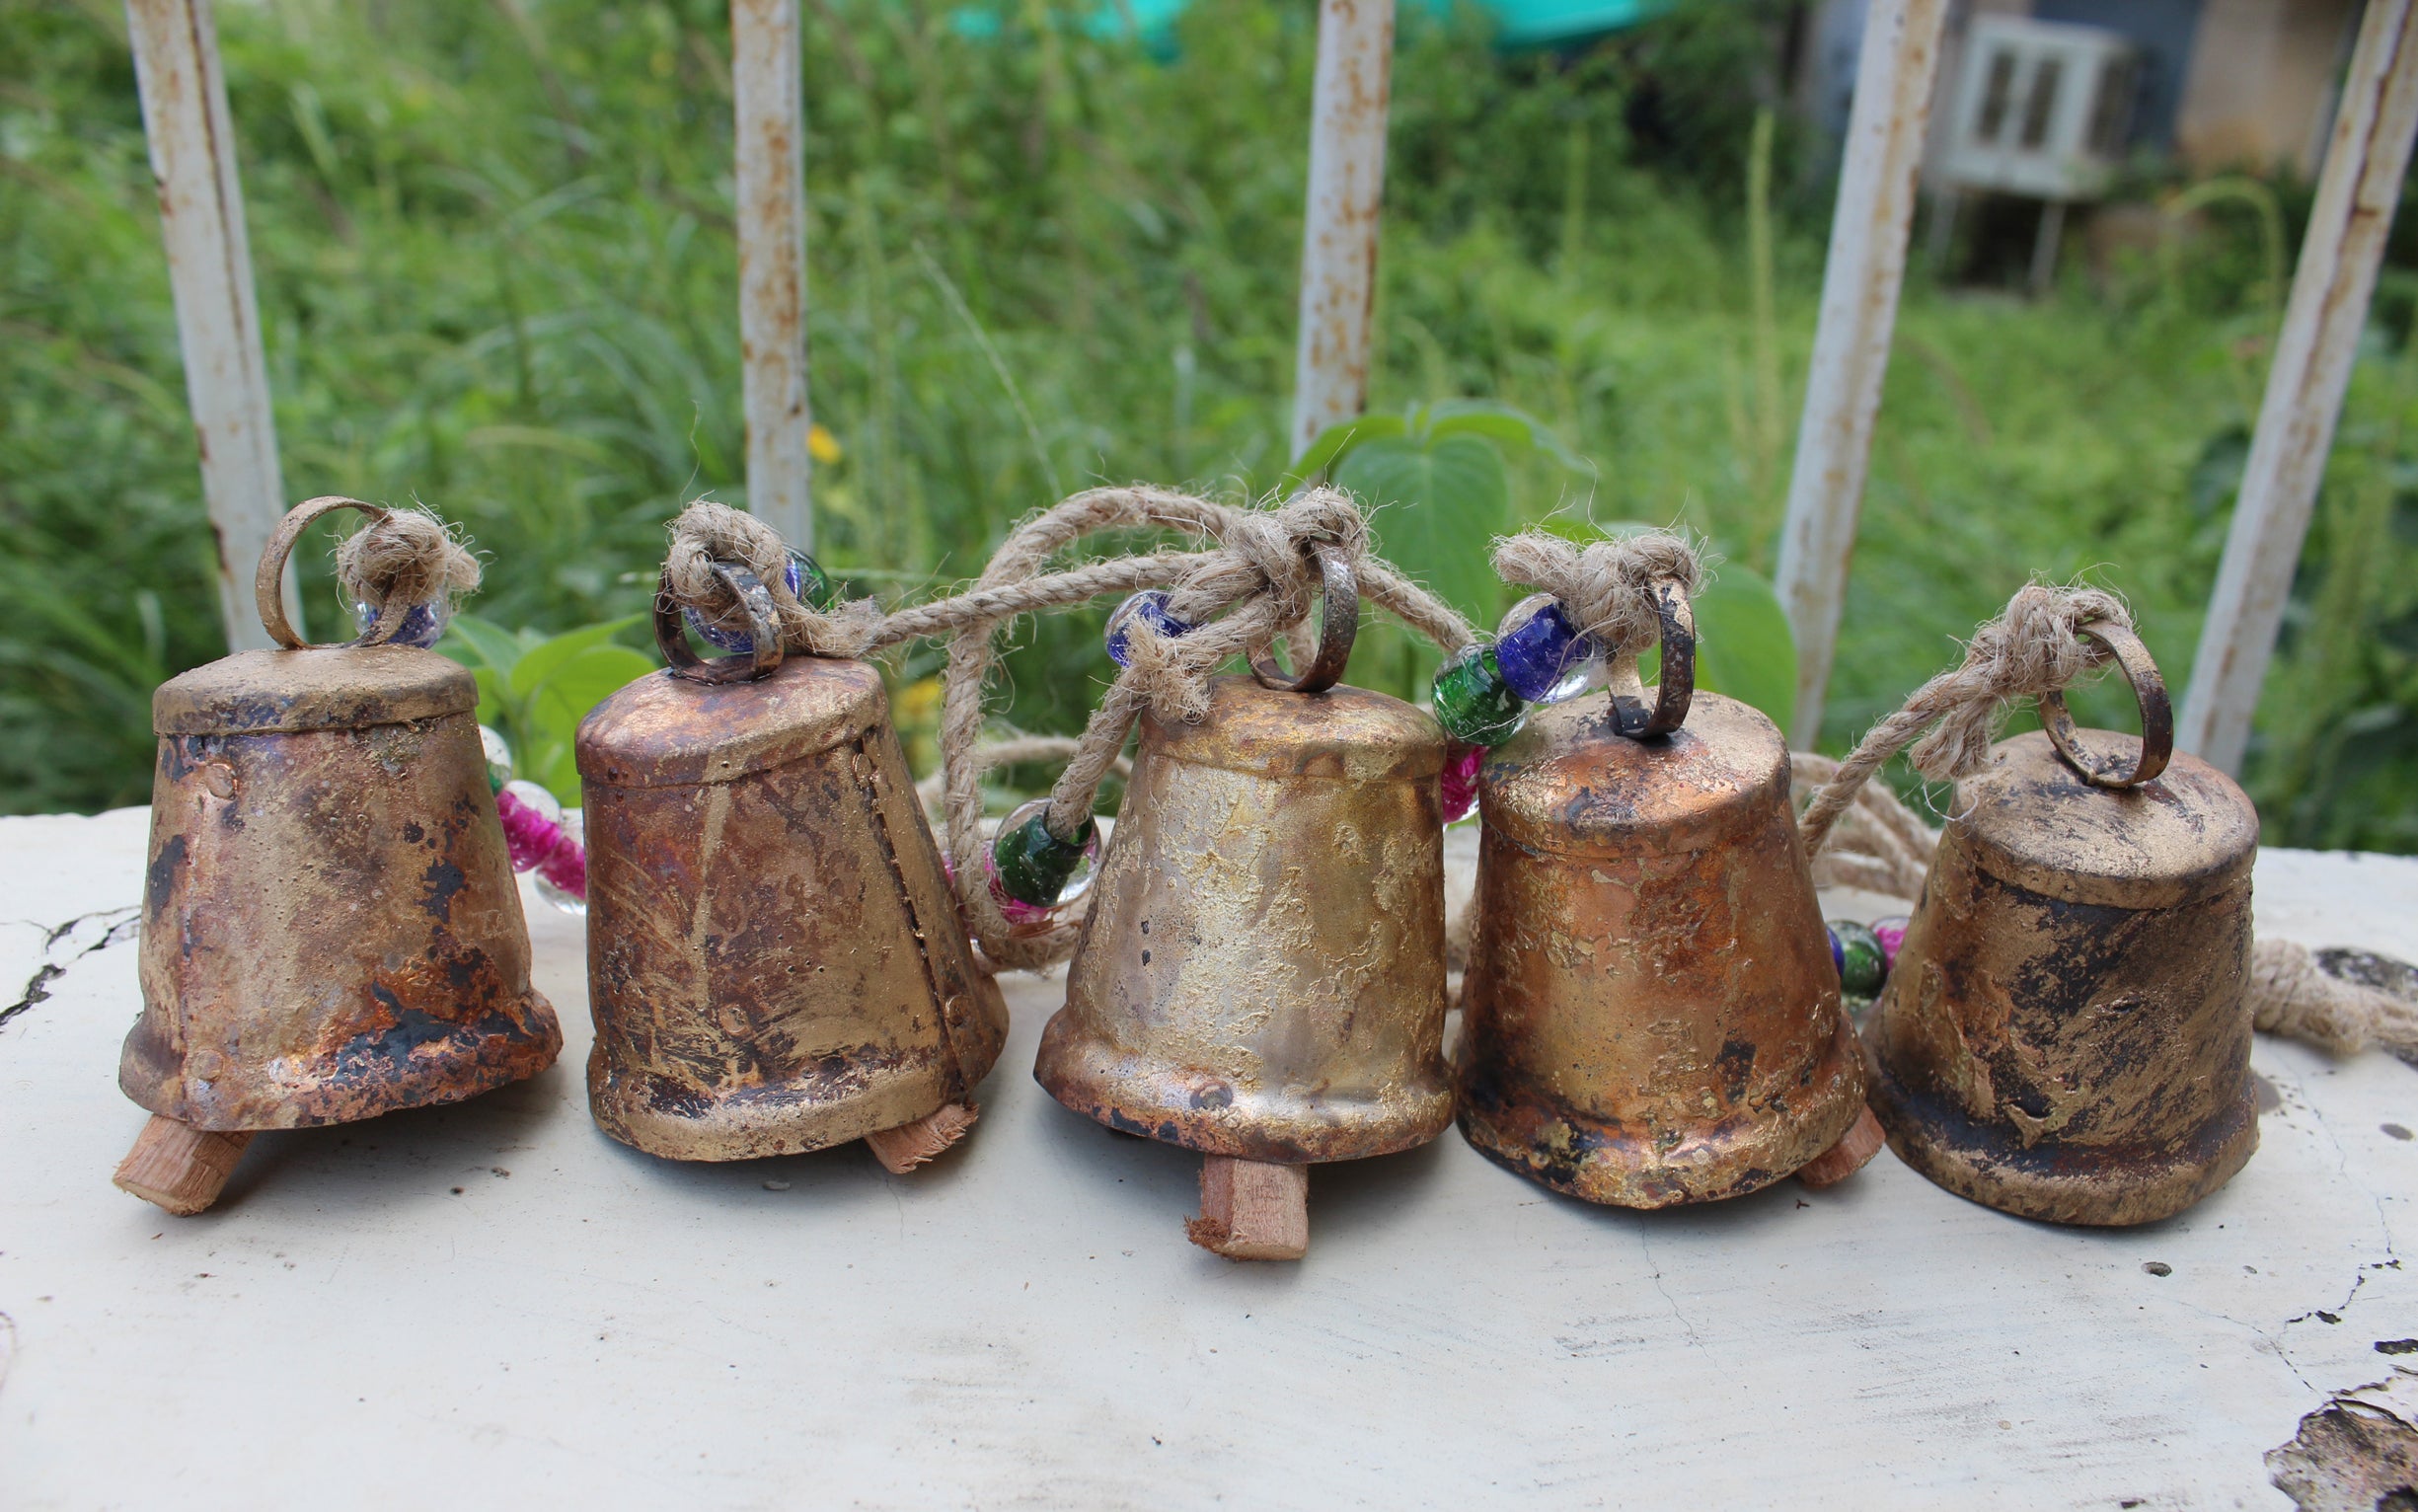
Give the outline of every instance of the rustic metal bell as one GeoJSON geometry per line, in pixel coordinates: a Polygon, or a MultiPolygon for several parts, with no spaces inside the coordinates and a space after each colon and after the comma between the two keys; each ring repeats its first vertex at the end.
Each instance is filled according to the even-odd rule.
{"type": "Polygon", "coordinates": [[[585,807],[590,999],[597,1036],[587,1071],[592,1116],[607,1133],[644,1152],[677,1160],[719,1161],[796,1153],[869,1137],[885,1164],[904,1171],[945,1147],[971,1119],[971,1093],[995,1063],[1006,1033],[1006,1004],[993,978],[976,964],[894,731],[879,672],[860,660],[785,655],[772,601],[762,582],[741,567],[715,565],[754,625],[744,653],[702,664],[688,646],[667,580],[655,603],[655,634],[670,667],[626,686],[588,715],[575,740],[585,807]]]}
{"type": "MultiPolygon", "coordinates": [[[[1109,1126],[1217,1157],[1283,1167],[1377,1156],[1424,1144],[1450,1123],[1452,1093],[1440,1046],[1446,1004],[1438,779],[1445,739],[1429,715],[1388,696],[1335,684],[1349,655],[1358,592],[1347,564],[1322,551],[1326,612],[1316,662],[1297,679],[1261,659],[1253,677],[1216,678],[1205,718],[1193,724],[1145,715],[1136,762],[1069,972],[1067,1001],[1041,1036],[1035,1079],[1067,1107],[1109,1126]]],[[[1259,1250],[1212,1245],[1241,1258],[1298,1254],[1298,1247],[1259,1250]]]]}
{"type": "Polygon", "coordinates": [[[1587,696],[1543,708],[1483,764],[1475,928],[1456,1058],[1464,1135],[1489,1158],[1552,1189],[1601,1203],[1652,1208],[1743,1194],[1784,1177],[1833,1146],[1860,1117],[1864,1078],[1790,804],[1788,751],[1776,725],[1749,705],[1693,689],[1694,626],[1683,591],[1663,583],[1655,596],[1661,623],[1661,682],[1649,709],[1632,659],[1615,672],[1611,697],[1587,696]]]}
{"type": "Polygon", "coordinates": [[[286,618],[280,591],[284,561],[306,526],[337,507],[387,512],[346,498],[315,498],[288,512],[264,552],[256,581],[261,615],[280,649],[243,651],[166,681],[153,697],[158,752],[139,961],[144,1011],[124,1043],[119,1078],[125,1095],[157,1115],[118,1183],[176,1211],[197,1211],[215,1198],[247,1132],[350,1122],[400,1108],[457,1100],[534,1074],[554,1062],[563,1041],[552,1007],[529,984],[529,943],[475,719],[476,687],[468,670],[431,651],[390,643],[407,616],[388,613],[349,645],[307,645],[286,618]]]}
{"type": "Polygon", "coordinates": [[[2251,942],[2251,871],[2259,827],[2252,803],[2226,775],[2188,755],[2171,755],[2171,717],[2159,673],[2133,633],[2103,621],[2080,631],[2110,649],[2131,680],[2143,711],[2142,740],[2075,727],[2058,694],[2041,698],[2042,729],[1998,743],[1985,770],[1961,783],[1921,900],[1864,1033],[1874,1062],[1872,1102],[1899,1157],[1950,1191],[2020,1216],[2066,1223],[2119,1225],[2154,1221],[2183,1210],[2231,1177],[2258,1142],[2251,1070],[2252,1016],[2245,999],[2251,942]]]}

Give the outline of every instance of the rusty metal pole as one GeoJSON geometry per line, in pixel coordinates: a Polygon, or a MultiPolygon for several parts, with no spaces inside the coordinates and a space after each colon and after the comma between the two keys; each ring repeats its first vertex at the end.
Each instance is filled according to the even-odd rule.
{"type": "MultiPolygon", "coordinates": [[[[203,493],[214,536],[224,630],[229,650],[265,648],[270,643],[255,610],[252,580],[256,564],[285,510],[229,110],[218,53],[211,0],[126,0],[126,14],[169,267],[189,407],[197,442],[203,493]]],[[[289,571],[283,584],[289,619],[302,623],[289,571]]]]}
{"type": "Polygon", "coordinates": [[[1811,749],[1818,734],[1900,293],[1948,0],[1874,0],[1867,12],[1813,349],[1777,565],[1777,589],[1789,618],[1798,652],[1798,683],[1790,735],[1791,748],[1811,749]]]}
{"type": "Polygon", "coordinates": [[[2238,771],[2341,409],[2418,125],[2418,5],[2409,0],[2371,0],[2347,76],[2221,566],[2192,670],[2177,735],[2180,746],[2228,773],[2238,771]]]}
{"type": "Polygon", "coordinates": [[[801,551],[812,548],[802,165],[803,116],[798,0],[733,0],[731,10],[736,154],[736,195],[748,507],[801,551]]]}
{"type": "Polygon", "coordinates": [[[1363,413],[1368,385],[1371,305],[1373,301],[1395,22],[1394,0],[1321,0],[1316,66],[1291,444],[1296,456],[1325,427],[1363,413]]]}

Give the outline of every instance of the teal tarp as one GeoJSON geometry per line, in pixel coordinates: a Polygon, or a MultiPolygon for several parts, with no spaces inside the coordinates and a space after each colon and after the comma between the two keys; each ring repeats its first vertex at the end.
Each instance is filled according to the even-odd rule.
{"type": "MultiPolygon", "coordinates": [[[[1551,45],[1628,28],[1668,9],[1675,0],[1475,0],[1497,22],[1500,45],[1517,48],[1551,45]]],[[[1156,52],[1172,49],[1174,24],[1190,0],[1107,0],[1090,13],[1084,29],[1098,37],[1136,35],[1156,52]]],[[[955,13],[953,23],[960,32],[969,36],[993,36],[1000,30],[1000,7],[970,6],[955,13]]],[[[1452,0],[1407,0],[1408,4],[1439,13],[1449,11],[1452,0]]]]}

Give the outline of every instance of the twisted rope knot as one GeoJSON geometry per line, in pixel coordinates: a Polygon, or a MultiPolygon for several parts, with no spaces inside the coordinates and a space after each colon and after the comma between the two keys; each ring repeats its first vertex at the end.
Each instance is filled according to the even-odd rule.
{"type": "Polygon", "coordinates": [[[1322,578],[1312,558],[1315,546],[1331,546],[1355,568],[1366,554],[1370,534],[1365,517],[1351,498],[1339,491],[1321,486],[1271,511],[1240,511],[1221,542],[1258,575],[1271,602],[1272,612],[1279,626],[1288,627],[1306,621],[1322,588],[1322,578]]]}
{"type": "Polygon", "coordinates": [[[1927,778],[1941,782],[1969,775],[1986,763],[1999,719],[2012,700],[2062,691],[2112,657],[2104,647],[2079,636],[2081,627],[2103,620],[2131,630],[2130,611],[2115,594],[2089,587],[2056,587],[2032,582],[2016,592],[2000,618],[1981,626],[1967,645],[1963,666],[1924,691],[1937,690],[1927,707],[1947,706],[1935,728],[1911,748],[1910,763],[1927,778]]]}
{"type": "Polygon", "coordinates": [[[819,656],[850,658],[861,656],[877,642],[884,617],[872,598],[845,602],[825,613],[802,601],[786,583],[791,550],[777,531],[752,515],[712,500],[701,499],[687,506],[670,527],[671,541],[664,565],[673,599],[717,630],[750,636],[753,628],[743,606],[713,570],[718,562],[742,566],[763,582],[776,608],[785,648],[819,656]]]}
{"type": "Polygon", "coordinates": [[[1637,652],[1658,642],[1660,623],[1653,596],[1657,584],[1669,582],[1692,595],[1701,582],[1702,567],[1698,550],[1681,534],[1653,531],[1578,547],[1557,537],[1537,531],[1497,540],[1492,560],[1496,571],[1506,582],[1549,592],[1567,609],[1581,633],[1593,636],[1615,657],[1637,652]]]}
{"type": "Polygon", "coordinates": [[[1999,719],[2012,700],[2063,690],[2111,657],[2109,651],[2079,636],[2083,627],[2104,621],[2130,631],[2132,619],[2121,599],[2101,589],[2030,583],[2016,592],[2001,615],[1977,629],[1960,666],[1931,678],[1897,711],[1875,724],[1807,806],[1798,826],[1809,857],[1819,854],[1834,825],[1861,787],[1897,752],[1912,743],[1910,762],[1926,778],[1944,782],[1972,774],[1987,762],[1999,719]]]}
{"type": "Polygon", "coordinates": [[[483,574],[479,562],[434,514],[419,508],[394,508],[340,543],[335,557],[338,578],[352,599],[377,611],[390,602],[407,606],[462,597],[478,589],[483,574]]]}

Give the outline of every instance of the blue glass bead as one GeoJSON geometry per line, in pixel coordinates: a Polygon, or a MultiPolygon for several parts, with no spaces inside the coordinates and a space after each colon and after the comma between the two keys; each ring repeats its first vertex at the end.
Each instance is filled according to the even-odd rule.
{"type": "Polygon", "coordinates": [[[1846,962],[1845,946],[1835,926],[1826,925],[1826,933],[1834,962],[1835,969],[1844,977],[1846,962]]]}
{"type": "Polygon", "coordinates": [[[1547,704],[1580,691],[1585,685],[1585,665],[1601,653],[1595,639],[1578,633],[1556,600],[1538,594],[1533,612],[1501,637],[1494,647],[1503,681],[1522,699],[1547,704]]]}
{"type": "MultiPolygon", "coordinates": [[[[817,610],[828,609],[834,596],[829,580],[811,557],[793,551],[783,575],[785,585],[793,597],[817,610]]],[[[707,623],[692,609],[683,607],[686,622],[701,638],[723,651],[736,655],[751,655],[754,650],[753,636],[747,632],[726,630],[707,623]]]]}
{"type": "MultiPolygon", "coordinates": [[[[387,643],[424,648],[432,647],[441,637],[452,612],[449,598],[413,605],[405,614],[401,627],[387,643]]],[[[366,636],[379,622],[382,610],[357,601],[354,610],[360,633],[366,636]]]]}
{"type": "Polygon", "coordinates": [[[1195,628],[1171,616],[1166,609],[1170,596],[1165,590],[1149,589],[1127,596],[1112,613],[1105,628],[1104,639],[1106,649],[1113,662],[1121,668],[1130,666],[1129,627],[1137,619],[1147,624],[1160,636],[1166,638],[1181,637],[1195,628]]]}

